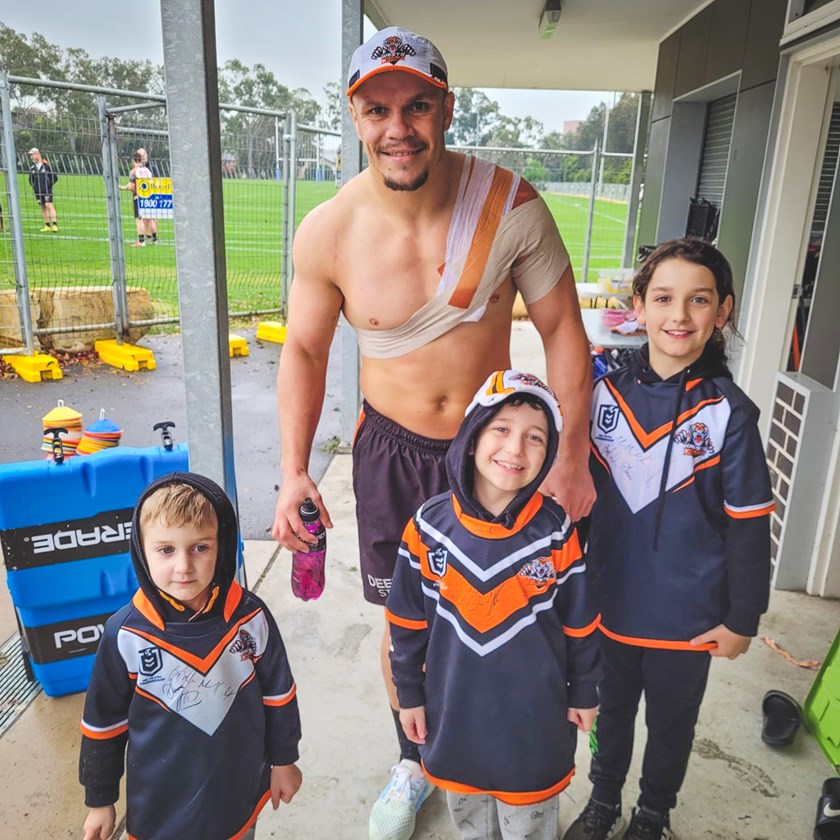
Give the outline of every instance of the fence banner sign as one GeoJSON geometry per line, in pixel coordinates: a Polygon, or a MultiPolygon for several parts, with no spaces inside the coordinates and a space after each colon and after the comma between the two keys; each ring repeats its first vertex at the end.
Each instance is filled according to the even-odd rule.
{"type": "Polygon", "coordinates": [[[172,178],[142,178],[137,180],[138,213],[140,218],[155,219],[173,219],[172,178]]]}

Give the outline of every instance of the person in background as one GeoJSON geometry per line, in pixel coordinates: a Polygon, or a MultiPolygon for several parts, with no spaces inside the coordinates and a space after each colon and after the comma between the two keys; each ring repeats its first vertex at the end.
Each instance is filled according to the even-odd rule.
{"type": "Polygon", "coordinates": [[[129,176],[128,184],[120,185],[120,189],[132,192],[133,211],[138,238],[136,242],[132,243],[132,247],[144,247],[148,238],[153,244],[157,244],[157,235],[156,230],[152,233],[151,226],[152,220],[140,217],[139,198],[137,194],[137,183],[139,179],[151,178],[151,172],[143,162],[142,156],[138,151],[133,154],[132,158],[133,166],[129,176]]]}
{"type": "Polygon", "coordinates": [[[43,223],[42,232],[58,232],[57,216],[53,196],[54,186],[59,177],[48,161],[43,158],[38,148],[33,147],[28,152],[30,160],[30,168],[29,181],[40,207],[43,223]]]}
{"type": "MultiPolygon", "coordinates": [[[[156,245],[158,241],[158,226],[157,219],[153,218],[146,219],[147,225],[147,235],[151,235],[151,241],[156,245]]],[[[136,152],[141,156],[141,164],[149,169],[149,177],[156,177],[156,176],[151,164],[148,152],[144,147],[139,147],[136,152]]]]}

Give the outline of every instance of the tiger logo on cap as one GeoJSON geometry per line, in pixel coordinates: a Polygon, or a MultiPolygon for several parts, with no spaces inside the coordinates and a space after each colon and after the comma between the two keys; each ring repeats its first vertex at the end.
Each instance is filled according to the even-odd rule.
{"type": "Polygon", "coordinates": [[[402,41],[401,37],[393,35],[386,38],[381,45],[376,47],[370,56],[374,59],[380,59],[382,64],[389,63],[394,65],[403,60],[407,57],[416,55],[416,51],[408,44],[402,41]]]}

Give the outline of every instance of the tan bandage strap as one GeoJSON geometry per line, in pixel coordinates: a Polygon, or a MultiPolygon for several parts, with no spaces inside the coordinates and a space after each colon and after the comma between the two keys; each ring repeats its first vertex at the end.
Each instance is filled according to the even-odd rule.
{"type": "Polygon", "coordinates": [[[538,301],[554,287],[568,266],[569,258],[548,208],[538,195],[515,207],[514,202],[520,183],[519,177],[482,159],[466,157],[447,242],[446,262],[436,294],[401,325],[387,330],[356,329],[362,356],[382,359],[399,357],[422,347],[464,322],[478,321],[483,315],[492,294],[511,276],[527,304],[538,301]]]}

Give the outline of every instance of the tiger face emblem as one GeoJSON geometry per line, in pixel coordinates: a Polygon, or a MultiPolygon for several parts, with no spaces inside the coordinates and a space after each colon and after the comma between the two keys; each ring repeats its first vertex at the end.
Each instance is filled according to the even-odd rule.
{"type": "Polygon", "coordinates": [[[556,579],[556,571],[554,565],[548,557],[540,557],[528,561],[519,571],[519,576],[527,578],[535,583],[540,590],[547,586],[556,579]]]}
{"type": "Polygon", "coordinates": [[[674,437],[674,442],[684,446],[683,454],[688,456],[695,457],[714,454],[715,448],[710,436],[708,427],[703,422],[697,422],[691,424],[687,427],[680,430],[674,437]]]}
{"type": "Polygon", "coordinates": [[[394,65],[408,57],[416,55],[416,51],[408,44],[404,43],[399,36],[390,36],[384,40],[382,44],[374,49],[371,55],[372,59],[379,59],[381,63],[389,63],[394,65]]]}

